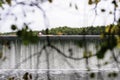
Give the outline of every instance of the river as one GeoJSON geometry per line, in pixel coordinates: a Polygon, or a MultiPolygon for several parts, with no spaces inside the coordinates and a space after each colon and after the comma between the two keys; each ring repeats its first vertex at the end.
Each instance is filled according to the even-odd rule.
{"type": "MultiPolygon", "coordinates": [[[[20,77],[21,80],[22,76],[25,72],[30,72],[33,76],[35,73],[39,73],[39,79],[37,80],[46,80],[45,76],[42,79],[41,75],[45,75],[48,70],[49,68],[49,73],[50,73],[53,79],[51,80],[86,80],[87,72],[89,73],[88,69],[86,65],[86,61],[87,60],[83,59],[85,52],[93,55],[97,53],[97,52],[100,48],[100,44],[104,41],[102,40],[101,40],[99,35],[79,35],[73,36],[75,35],[63,36],[55,36],[51,35],[50,37],[49,35],[50,43],[54,46],[47,46],[47,41],[46,36],[40,36],[39,41],[37,44],[32,44],[24,45],[18,37],[14,36],[0,36],[1,43],[0,46],[1,57],[0,64],[0,76],[2,80],[3,75],[7,75],[3,77],[14,76],[12,75],[16,76],[16,75],[20,77]],[[78,72],[79,74],[79,78],[75,76],[76,72],[78,76],[78,72]]],[[[112,57],[110,50],[108,50],[104,59],[103,60],[99,60],[95,57],[97,56],[90,57],[88,60],[90,71],[91,72],[96,72],[94,73],[98,76],[91,80],[95,80],[98,79],[99,75],[98,74],[99,71],[102,72],[102,75],[105,80],[107,80],[107,72],[113,71],[117,71],[118,73],[118,70],[115,63],[112,63],[113,59],[111,59],[111,55],[112,57]],[[104,65],[103,64],[106,62],[110,62],[110,64],[104,65]],[[98,63],[102,65],[103,66],[99,67],[98,67],[98,63]]],[[[115,48],[114,50],[115,54],[118,54],[120,50],[118,49],[120,48],[115,48]]],[[[116,80],[120,79],[118,78],[116,78],[116,80]]]]}

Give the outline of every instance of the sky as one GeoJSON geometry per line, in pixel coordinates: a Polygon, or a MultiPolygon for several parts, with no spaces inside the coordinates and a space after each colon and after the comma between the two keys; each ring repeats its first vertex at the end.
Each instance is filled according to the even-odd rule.
{"type": "MultiPolygon", "coordinates": [[[[88,5],[88,0],[53,0],[53,2],[51,3],[47,2],[47,1],[41,4],[40,6],[42,7],[46,14],[47,18],[47,20],[44,20],[43,14],[42,11],[35,7],[31,7],[18,5],[14,7],[9,7],[8,5],[4,5],[5,9],[4,10],[0,9],[1,15],[0,28],[0,32],[9,32],[11,31],[10,26],[12,24],[14,24],[17,25],[20,30],[24,23],[29,24],[29,27],[34,30],[41,30],[47,28],[53,28],[61,26],[61,27],[65,26],[74,27],[83,27],[92,26],[103,25],[107,25],[113,23],[113,15],[110,15],[109,12],[112,11],[113,11],[113,6],[111,4],[111,0],[103,0],[98,4],[97,11],[97,15],[95,15],[95,11],[94,9],[95,5],[88,5]],[[100,11],[104,8],[105,9],[107,9],[104,13],[100,11]],[[75,5],[79,6],[78,7],[78,10],[75,9],[75,5]],[[69,3],[72,3],[72,5],[70,8],[69,3]],[[13,16],[14,13],[15,16],[13,16]],[[33,12],[34,10],[34,14],[33,12]],[[9,15],[10,13],[11,15],[9,15]],[[27,14],[24,14],[25,13],[27,14]],[[24,17],[25,16],[27,17],[24,17]]],[[[16,3],[12,2],[14,6],[14,4],[16,3]]],[[[25,1],[23,0],[18,0],[21,1],[25,1]]],[[[119,13],[116,14],[119,15],[119,13]]]]}

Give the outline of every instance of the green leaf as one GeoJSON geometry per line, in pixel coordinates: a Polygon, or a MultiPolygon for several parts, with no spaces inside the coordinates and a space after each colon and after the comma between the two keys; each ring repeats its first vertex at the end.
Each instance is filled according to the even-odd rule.
{"type": "Polygon", "coordinates": [[[3,4],[0,0],[0,7],[2,7],[2,3],[3,4]]]}
{"type": "Polygon", "coordinates": [[[88,55],[87,51],[84,51],[83,56],[84,58],[88,57],[88,55]]]}
{"type": "Polygon", "coordinates": [[[118,73],[114,72],[112,72],[108,74],[108,77],[111,77],[109,78],[113,77],[114,77],[114,78],[118,76],[118,73]]]}
{"type": "Polygon", "coordinates": [[[79,40],[81,41],[76,41],[75,44],[79,47],[81,48],[84,47],[85,43],[84,40],[79,40]]]}
{"type": "Polygon", "coordinates": [[[29,41],[24,39],[23,38],[23,43],[24,45],[28,45],[29,43],[29,41]]]}
{"type": "Polygon", "coordinates": [[[1,51],[0,54],[0,59],[3,57],[3,53],[1,51]]]}
{"type": "Polygon", "coordinates": [[[16,30],[17,29],[16,25],[12,25],[11,28],[12,30],[16,30]]]}
{"type": "Polygon", "coordinates": [[[21,37],[22,33],[22,31],[20,30],[18,31],[17,32],[17,36],[20,37],[21,37]]]}
{"type": "Polygon", "coordinates": [[[112,73],[113,77],[117,77],[119,75],[115,72],[112,73]]]}
{"type": "Polygon", "coordinates": [[[14,80],[16,78],[14,77],[8,77],[8,79],[6,80],[14,80]]]}
{"type": "Polygon", "coordinates": [[[25,24],[25,29],[28,30],[28,26],[26,25],[25,24]]]}
{"type": "Polygon", "coordinates": [[[47,0],[51,3],[52,3],[53,0],[47,0]]]}
{"type": "Polygon", "coordinates": [[[107,50],[107,47],[101,47],[101,48],[97,53],[97,55],[96,55],[98,59],[103,59],[107,50]]]}
{"type": "Polygon", "coordinates": [[[35,35],[34,32],[31,30],[29,28],[26,24],[22,29],[17,31],[18,38],[19,37],[20,37],[23,43],[23,44],[28,45],[30,43],[32,43],[33,44],[38,42],[39,40],[39,38],[36,33],[35,35]]]}
{"type": "Polygon", "coordinates": [[[105,62],[104,65],[107,65],[108,63],[109,62],[105,62]]]}
{"type": "Polygon", "coordinates": [[[90,76],[90,78],[95,78],[95,73],[91,73],[90,76]]]}
{"type": "Polygon", "coordinates": [[[110,74],[109,72],[108,77],[111,78],[112,76],[111,72],[110,74]]]}
{"type": "Polygon", "coordinates": [[[11,0],[6,0],[6,1],[10,6],[11,4],[11,0]]]}

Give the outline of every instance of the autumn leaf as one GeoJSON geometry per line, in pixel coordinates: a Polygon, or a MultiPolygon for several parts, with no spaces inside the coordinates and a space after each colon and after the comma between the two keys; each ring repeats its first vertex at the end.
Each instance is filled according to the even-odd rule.
{"type": "Polygon", "coordinates": [[[96,5],[100,0],[95,0],[96,5]]]}
{"type": "Polygon", "coordinates": [[[93,4],[93,2],[94,1],[90,0],[88,2],[89,5],[93,4]]]}

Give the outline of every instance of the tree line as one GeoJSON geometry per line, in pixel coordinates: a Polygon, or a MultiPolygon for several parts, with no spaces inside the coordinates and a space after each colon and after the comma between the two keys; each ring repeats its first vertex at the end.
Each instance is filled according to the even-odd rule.
{"type": "MultiPolygon", "coordinates": [[[[32,31],[28,33],[32,34],[31,33],[34,35],[38,35],[40,33],[43,35],[99,35],[103,34],[107,35],[112,34],[116,34],[116,35],[120,34],[119,29],[120,31],[119,25],[115,25],[111,24],[110,25],[104,26],[96,26],[82,27],[77,28],[65,26],[61,27],[62,26],[58,27],[49,29],[49,31],[48,29],[44,29],[39,31],[33,31],[29,30],[32,31]],[[48,32],[46,34],[46,30],[48,30],[48,32]]],[[[24,29],[26,27],[23,27],[23,29],[19,31],[17,32],[13,31],[15,32],[12,32],[0,33],[0,35],[18,35],[18,32],[25,32],[26,29],[24,29]]],[[[10,27],[13,28],[13,25],[10,27]]],[[[16,27],[17,29],[17,26],[16,27]]]]}
{"type": "MultiPolygon", "coordinates": [[[[49,29],[49,34],[52,35],[100,35],[100,34],[105,32],[105,26],[100,26],[92,27],[94,26],[87,27],[73,28],[65,26],[61,27],[53,28],[49,29]]],[[[41,30],[42,35],[43,34],[46,34],[46,30],[41,30]]]]}

